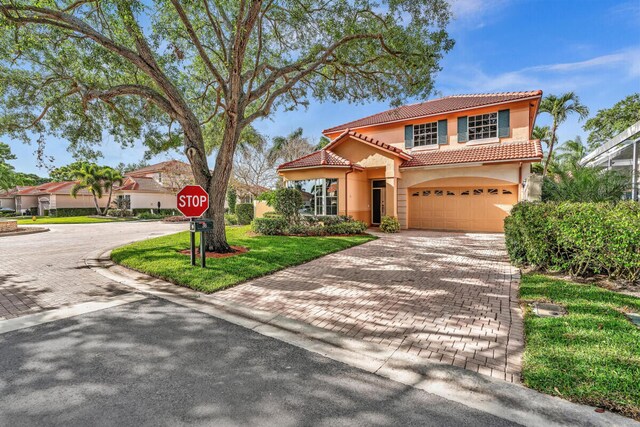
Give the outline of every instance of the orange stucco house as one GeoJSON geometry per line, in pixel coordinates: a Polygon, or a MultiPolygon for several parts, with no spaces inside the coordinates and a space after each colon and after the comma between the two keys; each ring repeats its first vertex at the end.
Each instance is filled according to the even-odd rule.
{"type": "Polygon", "coordinates": [[[319,215],[349,215],[373,225],[379,225],[382,215],[397,216],[402,227],[444,230],[485,231],[503,231],[503,221],[514,204],[525,198],[525,183],[530,175],[531,163],[540,161],[542,157],[540,141],[530,139],[542,93],[537,91],[449,96],[421,103],[403,106],[324,130],[323,134],[332,140],[325,148],[279,166],[278,171],[287,185],[302,190],[304,202],[304,213],[319,215]]]}

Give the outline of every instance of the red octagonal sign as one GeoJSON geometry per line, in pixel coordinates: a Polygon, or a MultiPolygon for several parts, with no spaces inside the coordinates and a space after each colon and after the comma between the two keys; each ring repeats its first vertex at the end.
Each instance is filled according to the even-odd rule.
{"type": "Polygon", "coordinates": [[[209,195],[200,185],[187,185],[180,190],[177,194],[177,208],[185,217],[199,217],[206,212],[209,206],[209,195]]]}

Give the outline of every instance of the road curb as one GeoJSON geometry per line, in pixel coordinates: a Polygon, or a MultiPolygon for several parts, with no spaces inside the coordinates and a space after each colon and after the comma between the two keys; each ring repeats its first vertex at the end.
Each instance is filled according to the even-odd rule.
{"type": "Polygon", "coordinates": [[[593,407],[572,403],[557,397],[546,395],[519,385],[484,376],[461,368],[391,350],[384,346],[346,337],[305,323],[216,298],[215,294],[205,294],[167,282],[115,264],[110,259],[111,250],[93,252],[85,257],[86,265],[101,275],[145,293],[182,305],[290,344],[395,381],[523,425],[532,426],[562,426],[571,425],[606,426],[640,426],[633,420],[610,412],[596,413],[593,407]]]}

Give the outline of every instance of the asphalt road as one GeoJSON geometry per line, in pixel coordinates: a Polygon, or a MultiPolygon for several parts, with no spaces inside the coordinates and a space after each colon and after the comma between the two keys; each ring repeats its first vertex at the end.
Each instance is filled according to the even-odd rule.
{"type": "Polygon", "coordinates": [[[195,311],[157,299],[146,300],[0,335],[0,426],[151,426],[202,425],[233,426],[237,425],[276,426],[390,425],[397,426],[504,426],[513,424],[505,420],[374,375],[195,311]]]}

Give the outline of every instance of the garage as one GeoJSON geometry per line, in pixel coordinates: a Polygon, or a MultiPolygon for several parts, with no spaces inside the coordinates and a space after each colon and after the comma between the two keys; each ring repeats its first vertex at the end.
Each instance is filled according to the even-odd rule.
{"type": "Polygon", "coordinates": [[[444,230],[503,232],[503,220],[509,213],[512,207],[518,201],[517,185],[499,185],[479,186],[450,187],[437,186],[409,189],[409,228],[444,230]]]}

